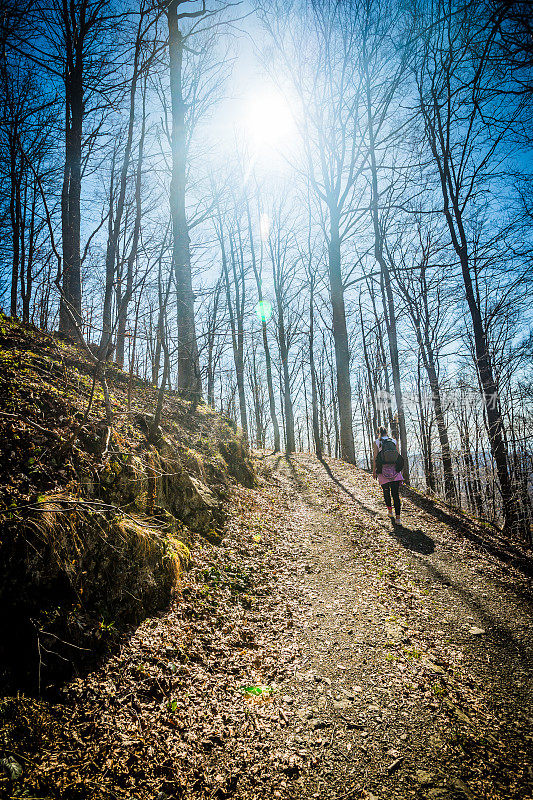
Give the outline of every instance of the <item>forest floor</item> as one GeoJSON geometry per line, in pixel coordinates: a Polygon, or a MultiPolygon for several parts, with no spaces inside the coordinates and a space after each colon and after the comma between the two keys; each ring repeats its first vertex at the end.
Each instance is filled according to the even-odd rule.
{"type": "Polygon", "coordinates": [[[532,561],[527,551],[504,540],[500,534],[409,491],[404,495],[403,527],[394,527],[386,515],[379,487],[367,474],[330,458],[321,463],[310,455],[285,456],[256,453],[260,484],[256,489],[235,487],[223,545],[195,543],[192,569],[184,577],[180,595],[170,609],[145,621],[104,664],[41,699],[20,696],[0,702],[5,773],[0,789],[4,796],[34,798],[125,798],[129,800],[295,798],[391,800],[412,798],[521,798],[533,798],[532,561]]]}

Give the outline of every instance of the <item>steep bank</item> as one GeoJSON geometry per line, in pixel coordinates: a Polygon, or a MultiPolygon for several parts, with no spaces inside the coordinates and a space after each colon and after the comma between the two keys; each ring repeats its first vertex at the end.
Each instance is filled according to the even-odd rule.
{"type": "Polygon", "coordinates": [[[250,486],[256,481],[245,448],[233,424],[202,404],[192,406],[171,393],[166,396],[159,435],[155,444],[148,437],[158,393],[151,385],[110,365],[107,371],[113,414],[111,435],[105,422],[104,396],[94,377],[94,365],[74,345],[2,317],[0,321],[0,435],[2,442],[0,493],[0,663],[4,666],[0,681],[29,680],[33,687],[70,672],[72,665],[91,657],[123,630],[169,602],[197,536],[219,541],[228,488],[233,479],[250,486]]]}

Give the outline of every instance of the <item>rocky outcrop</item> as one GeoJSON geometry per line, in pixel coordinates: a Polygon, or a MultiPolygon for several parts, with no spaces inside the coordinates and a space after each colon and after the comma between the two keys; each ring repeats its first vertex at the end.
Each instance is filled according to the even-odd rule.
{"type": "Polygon", "coordinates": [[[199,456],[164,438],[160,447],[150,447],[141,456],[125,453],[113,454],[102,473],[98,485],[93,487],[93,492],[106,501],[124,509],[151,515],[162,510],[180,522],[184,529],[210,538],[223,519],[223,502],[227,485],[227,475],[221,467],[219,474],[213,468],[208,475],[199,456]],[[214,473],[216,480],[212,489],[208,484],[214,473]]]}

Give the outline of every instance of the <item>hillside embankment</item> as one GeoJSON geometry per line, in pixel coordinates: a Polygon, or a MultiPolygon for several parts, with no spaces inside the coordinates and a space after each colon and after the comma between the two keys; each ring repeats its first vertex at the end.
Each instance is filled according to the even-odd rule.
{"type": "Polygon", "coordinates": [[[112,409],[112,426],[107,425],[103,390],[95,374],[95,365],[73,344],[2,318],[0,322],[0,438],[2,442],[0,500],[1,537],[0,542],[0,678],[5,684],[35,689],[72,673],[73,668],[101,653],[130,625],[137,625],[146,615],[169,604],[197,537],[219,540],[224,517],[224,500],[234,478],[253,486],[254,476],[245,448],[232,423],[202,404],[192,405],[167,392],[160,427],[153,437],[153,417],[158,395],[153,386],[108,364],[106,371],[112,409]]]}

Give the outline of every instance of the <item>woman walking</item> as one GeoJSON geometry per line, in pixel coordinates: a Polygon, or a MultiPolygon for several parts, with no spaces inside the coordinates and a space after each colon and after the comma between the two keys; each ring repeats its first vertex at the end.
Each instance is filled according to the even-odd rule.
{"type": "Polygon", "coordinates": [[[403,458],[398,451],[396,440],[389,436],[386,428],[381,425],[374,443],[373,477],[377,479],[382,487],[385,501],[389,515],[397,525],[401,525],[401,504],[399,492],[400,485],[403,481],[403,476],[401,471],[403,467],[403,458]],[[394,515],[392,507],[394,503],[394,515]]]}

